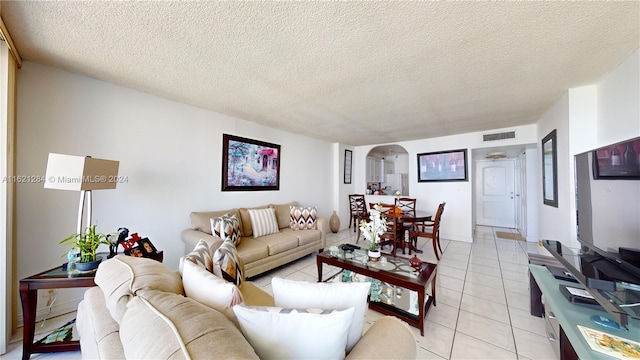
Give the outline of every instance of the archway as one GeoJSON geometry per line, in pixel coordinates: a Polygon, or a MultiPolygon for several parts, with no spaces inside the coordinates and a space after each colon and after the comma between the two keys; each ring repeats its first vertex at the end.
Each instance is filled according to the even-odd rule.
{"type": "Polygon", "coordinates": [[[392,195],[396,194],[403,195],[409,195],[409,184],[408,180],[409,164],[408,151],[403,147],[397,144],[377,146],[371,149],[367,155],[366,159],[365,174],[367,188],[365,193],[373,194],[377,191],[378,193],[383,192],[388,195],[392,195]]]}

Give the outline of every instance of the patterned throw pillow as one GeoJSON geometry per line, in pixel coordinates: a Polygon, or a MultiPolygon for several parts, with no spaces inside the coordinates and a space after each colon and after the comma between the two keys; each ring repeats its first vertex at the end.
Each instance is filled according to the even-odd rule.
{"type": "Polygon", "coordinates": [[[238,219],[235,214],[230,216],[228,212],[220,217],[210,219],[211,224],[212,234],[219,237],[223,240],[231,240],[237,247],[240,243],[241,237],[240,224],[238,219]]]}
{"type": "Polygon", "coordinates": [[[303,230],[307,229],[311,230],[317,228],[317,207],[312,207],[290,206],[290,228],[294,230],[303,230]]]}
{"type": "Polygon", "coordinates": [[[220,277],[237,285],[240,287],[244,278],[244,266],[239,256],[236,248],[232,241],[224,241],[216,251],[213,256],[213,272],[216,276],[220,277]]]}
{"type": "Polygon", "coordinates": [[[213,270],[213,263],[210,248],[206,241],[201,239],[190,253],[185,256],[185,259],[203,267],[212,273],[213,270]]]}
{"type": "Polygon", "coordinates": [[[275,212],[273,208],[266,208],[264,209],[250,209],[248,210],[251,221],[252,227],[253,236],[256,237],[277,233],[279,232],[278,224],[276,219],[275,212]]]}

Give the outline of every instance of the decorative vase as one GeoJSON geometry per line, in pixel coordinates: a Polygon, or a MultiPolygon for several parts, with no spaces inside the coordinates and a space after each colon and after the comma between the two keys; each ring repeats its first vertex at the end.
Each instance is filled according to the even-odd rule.
{"type": "Polygon", "coordinates": [[[77,262],[75,265],[77,270],[82,272],[85,271],[89,271],[97,269],[97,268],[102,260],[102,258],[101,257],[97,257],[95,261],[89,262],[77,262]]]}
{"type": "Polygon", "coordinates": [[[422,264],[422,260],[421,260],[415,255],[410,259],[409,260],[410,265],[416,269],[417,271],[419,268],[422,264]]]}
{"type": "Polygon", "coordinates": [[[376,262],[380,260],[381,254],[380,250],[378,249],[374,251],[370,250],[368,250],[368,256],[370,260],[376,262]]]}
{"type": "Polygon", "coordinates": [[[337,233],[339,231],[340,227],[340,219],[336,213],[336,211],[333,211],[333,213],[330,218],[329,225],[330,229],[333,233],[337,233]]]}

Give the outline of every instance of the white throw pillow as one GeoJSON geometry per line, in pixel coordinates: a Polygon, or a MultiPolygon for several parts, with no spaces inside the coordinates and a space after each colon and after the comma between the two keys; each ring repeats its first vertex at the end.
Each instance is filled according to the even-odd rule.
{"type": "Polygon", "coordinates": [[[248,210],[251,221],[252,227],[253,236],[258,237],[271,234],[278,233],[279,231],[277,220],[275,214],[274,208],[266,208],[264,209],[250,209],[248,210]]]}
{"type": "Polygon", "coordinates": [[[344,359],[348,331],[353,317],[354,309],[350,308],[345,310],[284,309],[279,307],[245,307],[237,304],[233,309],[244,335],[261,359],[344,359]]]}
{"type": "Polygon", "coordinates": [[[361,338],[363,331],[364,315],[367,308],[367,299],[371,283],[370,282],[334,283],[314,283],[277,278],[272,278],[272,288],[275,305],[279,307],[288,308],[315,308],[341,310],[354,307],[354,317],[349,330],[346,349],[348,353],[361,338]]]}
{"type": "Polygon", "coordinates": [[[242,294],[238,288],[234,283],[228,282],[216,276],[200,266],[189,261],[185,261],[182,276],[182,280],[186,296],[195,300],[207,306],[219,311],[232,320],[234,319],[232,307],[243,302],[242,294]]]}

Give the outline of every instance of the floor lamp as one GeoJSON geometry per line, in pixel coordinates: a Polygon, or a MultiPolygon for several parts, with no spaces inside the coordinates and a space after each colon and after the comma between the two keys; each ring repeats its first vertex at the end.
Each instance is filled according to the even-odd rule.
{"type": "Polygon", "coordinates": [[[91,193],[93,190],[112,189],[116,188],[119,165],[118,161],[93,158],[89,156],[84,157],[78,156],[50,153],[48,158],[44,188],[51,189],[80,191],[80,197],[78,211],[77,234],[83,233],[83,218],[85,206],[87,210],[86,217],[86,227],[91,226],[92,210],[92,197],[91,193]]]}

